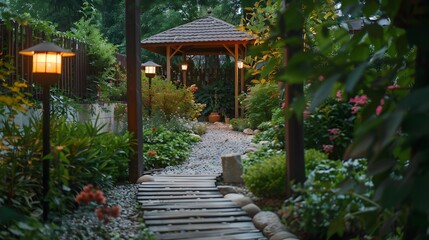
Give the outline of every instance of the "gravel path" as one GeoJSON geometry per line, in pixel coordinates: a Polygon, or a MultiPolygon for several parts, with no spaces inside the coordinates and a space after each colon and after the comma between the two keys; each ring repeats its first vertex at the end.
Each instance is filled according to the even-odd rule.
{"type": "MultiPolygon", "coordinates": [[[[64,224],[69,226],[69,230],[60,230],[60,239],[108,239],[107,235],[115,235],[115,239],[147,239],[147,235],[141,231],[141,210],[139,210],[139,204],[136,202],[138,186],[137,184],[127,184],[116,186],[104,192],[109,205],[121,205],[122,209],[120,217],[101,227],[100,223],[92,212],[80,213],[79,211],[74,214],[63,216],[59,219],[64,224]]],[[[182,165],[172,167],[168,167],[163,170],[153,173],[156,174],[206,175],[211,175],[222,173],[221,158],[222,154],[235,153],[243,154],[245,149],[251,142],[252,136],[238,132],[229,130],[229,126],[219,123],[214,124],[208,124],[207,133],[202,136],[202,140],[193,146],[190,156],[182,165]]]]}
{"type": "Polygon", "coordinates": [[[208,124],[207,133],[202,136],[202,140],[193,146],[190,156],[184,163],[178,166],[170,166],[161,171],[154,173],[157,174],[168,174],[191,175],[209,175],[218,174],[222,173],[221,156],[225,154],[234,153],[243,154],[246,147],[250,144],[252,137],[251,135],[247,135],[243,133],[235,131],[231,131],[228,126],[220,123],[213,124],[208,124]]]}

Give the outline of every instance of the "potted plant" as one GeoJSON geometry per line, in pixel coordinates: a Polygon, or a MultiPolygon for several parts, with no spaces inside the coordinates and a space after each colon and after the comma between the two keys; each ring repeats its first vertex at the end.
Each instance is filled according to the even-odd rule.
{"type": "Polygon", "coordinates": [[[211,98],[211,102],[212,110],[209,116],[208,115],[209,122],[213,123],[215,122],[219,122],[220,120],[220,116],[218,112],[219,110],[219,99],[217,93],[217,91],[216,90],[214,94],[211,98]]]}

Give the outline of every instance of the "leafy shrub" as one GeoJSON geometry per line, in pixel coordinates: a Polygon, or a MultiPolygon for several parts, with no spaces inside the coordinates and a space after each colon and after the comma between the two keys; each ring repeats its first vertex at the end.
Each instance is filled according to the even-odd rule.
{"type": "Polygon", "coordinates": [[[230,120],[230,123],[233,129],[237,131],[243,131],[245,129],[250,127],[250,124],[248,119],[244,118],[234,118],[230,120]]]}
{"type": "Polygon", "coordinates": [[[144,125],[144,129],[149,129],[163,127],[168,130],[172,132],[179,132],[177,133],[183,132],[192,133],[192,132],[196,133],[194,130],[195,126],[202,125],[202,124],[196,121],[192,121],[188,119],[181,117],[168,117],[162,112],[157,112],[150,118],[145,118],[144,125]]]}
{"type": "Polygon", "coordinates": [[[360,213],[364,219],[365,215],[376,209],[376,205],[370,200],[373,185],[371,179],[366,175],[367,163],[365,159],[348,160],[343,162],[325,159],[321,160],[311,161],[306,166],[308,170],[308,176],[303,188],[298,188],[294,190],[300,194],[290,198],[285,201],[284,212],[284,218],[290,228],[295,232],[301,234],[304,239],[323,239],[332,237],[336,233],[341,233],[337,237],[349,239],[355,237],[362,236],[363,223],[375,223],[376,219],[367,219],[361,222],[359,218],[360,213]]]}
{"type": "MultiPolygon", "coordinates": [[[[157,76],[152,79],[151,88],[151,99],[152,115],[158,114],[160,112],[168,118],[182,117],[189,119],[194,119],[198,117],[204,106],[195,102],[194,98],[193,89],[178,88],[171,82],[164,80],[157,76]]],[[[142,88],[142,98],[145,111],[147,113],[150,105],[149,102],[149,83],[147,78],[143,75],[142,88]]]]}
{"type": "Polygon", "coordinates": [[[281,108],[274,108],[272,113],[273,117],[270,121],[263,122],[257,126],[260,131],[252,140],[253,142],[268,141],[272,142],[272,147],[275,149],[284,149],[285,143],[285,110],[281,108]]]}
{"type": "MultiPolygon", "coordinates": [[[[243,163],[244,170],[243,179],[246,185],[255,196],[266,197],[279,197],[285,195],[286,169],[286,152],[281,150],[275,151],[267,146],[263,146],[257,152],[249,153],[243,163]]],[[[327,155],[315,149],[310,149],[305,151],[306,164],[310,162],[310,166],[314,165],[318,162],[326,159],[327,155]]]]}
{"type": "Polygon", "coordinates": [[[276,154],[269,157],[263,161],[253,164],[247,167],[243,175],[243,179],[247,188],[256,196],[263,197],[281,197],[285,195],[285,183],[286,179],[285,160],[285,154],[276,154]]]}
{"type": "MultiPolygon", "coordinates": [[[[130,147],[130,134],[118,135],[101,132],[101,127],[91,123],[68,123],[63,119],[59,118],[51,123],[51,137],[52,145],[51,154],[47,156],[51,163],[51,186],[49,196],[53,214],[70,211],[74,206],[73,201],[73,193],[87,183],[94,183],[101,186],[109,185],[113,181],[117,181],[122,177],[127,176],[130,147]]],[[[17,209],[24,214],[30,214],[39,211],[42,194],[41,183],[42,148],[41,144],[42,127],[37,118],[33,118],[28,125],[20,127],[13,124],[3,124],[1,131],[1,140],[6,146],[0,153],[1,160],[0,167],[0,206],[6,206],[12,209],[17,209]]]]}
{"type": "Polygon", "coordinates": [[[200,135],[201,135],[205,134],[207,130],[207,126],[206,124],[198,123],[196,124],[194,124],[192,128],[194,133],[200,135]]]}
{"type": "Polygon", "coordinates": [[[195,94],[196,102],[203,104],[206,106],[201,113],[203,115],[207,115],[212,112],[219,112],[225,116],[233,116],[234,112],[234,90],[233,81],[216,81],[211,84],[204,86],[200,86],[198,91],[195,94]]]}
{"type": "Polygon", "coordinates": [[[190,152],[191,144],[197,142],[199,139],[199,137],[192,134],[183,132],[183,133],[174,132],[167,130],[165,127],[161,126],[157,128],[147,129],[144,130],[144,142],[143,149],[145,160],[145,167],[148,169],[164,168],[164,167],[177,165],[183,162],[188,156],[190,152]]]}
{"type": "MultiPolygon", "coordinates": [[[[87,43],[88,48],[86,49],[88,56],[89,67],[88,78],[92,84],[89,87],[92,93],[97,93],[99,89],[95,83],[98,82],[103,93],[100,97],[103,97],[102,101],[109,101],[112,93],[114,98],[117,98],[118,93],[111,89],[112,84],[108,84],[114,80],[115,72],[114,62],[116,61],[115,56],[117,50],[116,46],[108,42],[108,41],[98,27],[96,22],[97,20],[96,12],[93,11],[93,7],[89,2],[84,2],[84,6],[82,10],[84,16],[80,20],[75,23],[68,34],[71,37],[79,39],[87,43]]],[[[117,88],[121,91],[124,91],[123,84],[122,88],[117,88]]]]}
{"type": "MultiPolygon", "coordinates": [[[[35,217],[23,217],[18,220],[11,222],[6,229],[2,229],[2,223],[0,220],[0,239],[8,239],[12,240],[13,239],[34,240],[55,239],[59,239],[59,237],[55,235],[55,231],[57,226],[53,224],[45,224],[41,222],[35,217]]],[[[1,215],[7,218],[8,216],[1,215]]]]}
{"type": "Polygon", "coordinates": [[[278,84],[274,83],[267,83],[265,84],[258,84],[250,88],[250,92],[248,93],[243,101],[243,104],[246,110],[246,116],[249,120],[251,128],[256,128],[260,123],[271,120],[272,116],[272,110],[280,105],[278,84]]]}
{"type": "Polygon", "coordinates": [[[353,135],[354,124],[356,119],[356,115],[352,113],[353,104],[342,100],[338,98],[332,98],[328,100],[313,112],[308,114],[304,122],[305,133],[304,138],[304,143],[306,148],[315,148],[329,153],[329,157],[332,159],[342,159],[344,154],[345,150],[351,142],[353,135]]]}
{"type": "MultiPolygon", "coordinates": [[[[344,101],[339,98],[331,98],[313,112],[309,113],[306,111],[304,114],[304,126],[305,130],[304,139],[305,148],[310,149],[314,148],[323,151],[328,154],[331,159],[342,159],[346,148],[350,145],[353,134],[353,130],[357,114],[353,114],[352,109],[354,105],[350,102],[344,101]]],[[[257,127],[262,131],[253,138],[254,143],[265,140],[275,142],[279,149],[283,149],[285,145],[284,129],[285,125],[285,110],[280,108],[273,108],[272,119],[269,121],[263,122],[257,127]]]]}

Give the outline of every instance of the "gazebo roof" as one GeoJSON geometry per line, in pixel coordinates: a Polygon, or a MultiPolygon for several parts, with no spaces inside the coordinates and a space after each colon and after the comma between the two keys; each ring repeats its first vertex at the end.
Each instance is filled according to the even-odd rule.
{"type": "Polygon", "coordinates": [[[209,15],[205,17],[196,20],[170,29],[145,39],[141,41],[141,46],[146,49],[155,52],[166,55],[166,46],[181,48],[177,51],[188,55],[229,54],[225,46],[229,48],[234,47],[234,44],[246,45],[254,40],[250,34],[239,30],[233,25],[209,15]]]}

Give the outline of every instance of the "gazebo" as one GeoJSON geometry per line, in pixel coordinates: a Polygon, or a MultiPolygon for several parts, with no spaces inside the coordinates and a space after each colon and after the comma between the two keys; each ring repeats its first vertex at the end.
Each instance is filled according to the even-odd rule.
{"type": "MultiPolygon", "coordinates": [[[[173,56],[181,55],[184,62],[187,55],[230,55],[234,57],[235,61],[235,117],[239,117],[239,106],[238,102],[239,84],[239,73],[238,62],[239,58],[244,58],[245,50],[248,44],[253,44],[254,40],[250,34],[239,30],[233,25],[211,16],[209,11],[208,15],[191,22],[175,27],[145,39],[141,41],[141,47],[150,51],[166,56],[167,62],[166,64],[167,80],[171,82],[171,60],[173,56]]],[[[244,82],[243,71],[241,71],[241,90],[244,90],[244,82]]]]}

